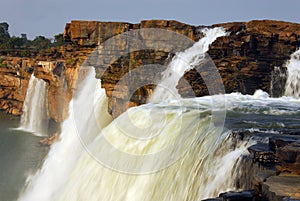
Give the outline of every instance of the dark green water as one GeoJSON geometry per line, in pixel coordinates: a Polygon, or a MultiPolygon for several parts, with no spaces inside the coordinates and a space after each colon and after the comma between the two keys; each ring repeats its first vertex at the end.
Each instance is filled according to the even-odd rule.
{"type": "Polygon", "coordinates": [[[42,164],[43,160],[47,153],[47,148],[39,145],[38,143],[41,138],[33,135],[33,134],[11,129],[12,128],[17,128],[19,124],[19,120],[0,112],[0,201],[13,201],[17,199],[20,192],[23,188],[25,184],[28,174],[33,173],[36,171],[38,167],[42,164]]]}

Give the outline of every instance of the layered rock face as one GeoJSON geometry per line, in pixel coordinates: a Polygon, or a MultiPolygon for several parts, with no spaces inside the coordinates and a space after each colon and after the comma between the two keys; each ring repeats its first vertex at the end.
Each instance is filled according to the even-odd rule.
{"type": "MultiPolygon", "coordinates": [[[[38,77],[49,83],[49,116],[56,121],[61,121],[65,115],[60,113],[65,102],[70,99],[79,67],[83,61],[87,58],[85,65],[94,66],[109,99],[109,111],[115,118],[129,107],[145,103],[152,93],[161,74],[176,52],[182,51],[190,46],[201,37],[200,29],[205,27],[198,27],[185,24],[176,21],[156,20],[149,20],[134,24],[119,22],[73,21],[65,26],[64,37],[71,44],[65,47],[57,48],[52,55],[41,55],[36,58],[30,58],[2,57],[0,64],[1,89],[0,94],[0,107],[6,111],[17,115],[22,114],[22,106],[26,94],[29,77],[32,72],[38,77]],[[64,79],[68,89],[63,89],[64,79]]],[[[284,93],[282,85],[286,80],[276,80],[277,72],[286,73],[284,63],[300,44],[300,24],[284,22],[264,20],[257,21],[229,23],[213,25],[212,27],[221,26],[226,29],[228,35],[217,39],[210,47],[208,53],[220,73],[227,93],[238,91],[243,93],[252,94],[257,89],[262,89],[275,96],[280,96],[284,93]]],[[[202,77],[206,76],[209,80],[210,73],[202,70],[201,76],[197,70],[200,66],[184,74],[177,87],[180,94],[184,97],[209,95],[209,93],[202,77]],[[193,94],[188,94],[186,89],[188,81],[188,87],[193,88],[193,94]]]]}
{"type": "Polygon", "coordinates": [[[59,56],[56,55],[40,56],[36,58],[24,58],[8,56],[1,56],[0,73],[0,108],[8,113],[16,115],[20,115],[23,113],[22,109],[28,87],[28,85],[31,74],[34,74],[36,78],[43,79],[47,84],[47,103],[49,120],[57,123],[61,123],[67,115],[68,102],[71,98],[77,79],[77,74],[81,63],[85,60],[87,55],[89,55],[92,50],[91,48],[85,48],[66,46],[67,47],[62,47],[56,50],[59,56]]]}
{"type": "MultiPolygon", "coordinates": [[[[135,24],[111,22],[106,23],[102,22],[73,21],[65,27],[64,37],[76,45],[83,46],[98,47],[86,63],[96,67],[97,77],[101,78],[102,86],[106,91],[109,101],[109,111],[115,118],[129,107],[144,104],[155,88],[155,84],[144,80],[157,80],[176,51],[192,45],[188,43],[179,44],[173,49],[167,45],[183,40],[177,36],[170,37],[159,33],[159,29],[168,30],[179,34],[183,37],[187,37],[194,41],[200,38],[199,30],[204,27],[196,27],[174,21],[152,20],[135,24]],[[150,28],[156,28],[155,33],[151,34],[150,28]]],[[[253,94],[256,89],[262,89],[275,96],[280,96],[284,93],[282,84],[285,80],[276,80],[277,71],[286,72],[284,63],[300,44],[300,24],[268,20],[258,21],[229,23],[213,25],[212,27],[223,26],[229,35],[218,38],[210,47],[208,53],[218,70],[222,78],[226,93],[235,92],[241,92],[247,94],[253,94]]],[[[202,77],[206,75],[209,80],[210,72],[202,71],[201,76],[196,68],[186,73],[177,86],[179,93],[184,97],[209,95],[209,93],[202,77]],[[186,88],[186,81],[193,90],[193,94],[188,94],[186,88]]]]}
{"type": "MultiPolygon", "coordinates": [[[[266,20],[261,21],[252,21],[245,23],[232,23],[213,25],[225,27],[229,35],[217,39],[210,47],[208,53],[214,62],[222,78],[226,93],[236,92],[237,91],[246,94],[253,94],[257,89],[261,89],[276,97],[283,96],[283,85],[285,81],[281,81],[279,86],[275,83],[271,88],[272,76],[275,82],[276,74],[275,67],[282,68],[281,72],[285,72],[285,68],[284,63],[297,48],[300,47],[300,24],[266,20]]],[[[195,75],[195,69],[185,74],[185,80],[189,81],[197,96],[207,95],[208,93],[203,86],[204,84],[200,76],[195,75]]],[[[180,83],[178,87],[183,96],[185,92],[184,89],[180,89],[180,83]]]]}
{"type": "Polygon", "coordinates": [[[181,51],[192,45],[193,41],[199,39],[196,27],[173,21],[156,20],[142,21],[138,24],[111,22],[95,22],[73,21],[67,25],[64,34],[65,39],[79,46],[99,46],[90,56],[85,65],[96,67],[97,78],[101,79],[102,83],[102,87],[106,89],[106,93],[109,99],[109,111],[115,118],[125,111],[129,107],[143,104],[151,94],[155,86],[154,81],[159,79],[160,73],[165,69],[167,64],[170,59],[176,52],[181,51]]]}
{"type": "Polygon", "coordinates": [[[30,73],[34,69],[26,68],[33,65],[30,65],[35,62],[30,59],[24,60],[16,58],[1,57],[0,76],[0,107],[8,113],[16,115],[20,115],[22,112],[22,108],[26,93],[29,79],[30,73]]]}

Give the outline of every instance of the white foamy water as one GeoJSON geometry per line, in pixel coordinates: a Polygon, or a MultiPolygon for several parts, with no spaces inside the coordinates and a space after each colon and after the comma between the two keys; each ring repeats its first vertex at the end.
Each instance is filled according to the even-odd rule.
{"type": "Polygon", "coordinates": [[[292,54],[290,59],[291,60],[287,61],[286,67],[287,65],[287,79],[285,87],[285,96],[290,96],[294,97],[299,98],[300,94],[300,49],[297,50],[297,51],[292,54]]]}
{"type": "Polygon", "coordinates": [[[292,97],[287,97],[273,98],[269,96],[269,94],[261,90],[257,90],[253,95],[243,95],[240,93],[233,93],[225,95],[226,103],[226,111],[238,111],[244,114],[254,114],[275,115],[293,115],[300,114],[300,100],[292,97]]]}
{"type": "Polygon", "coordinates": [[[19,129],[20,129],[31,132],[37,135],[41,135],[42,136],[47,134],[48,125],[47,108],[46,104],[47,90],[47,83],[43,80],[36,78],[32,73],[29,83],[23,107],[23,113],[21,117],[21,124],[19,129]]]}
{"type": "MultiPolygon", "coordinates": [[[[41,183],[33,183],[36,190],[30,190],[21,200],[39,201],[37,200],[78,201],[88,200],[93,201],[103,200],[110,201],[139,201],[170,200],[179,201],[183,200],[192,201],[216,196],[222,192],[230,190],[237,190],[235,186],[235,177],[239,174],[238,164],[242,155],[248,154],[247,147],[256,142],[240,142],[236,144],[230,135],[230,131],[217,127],[213,128],[209,127],[211,119],[212,95],[198,98],[174,100],[158,104],[148,104],[132,108],[113,121],[99,133],[88,131],[96,125],[80,119],[88,112],[95,113],[91,110],[80,110],[82,115],[79,120],[83,122],[82,127],[78,130],[86,130],[87,135],[93,133],[95,137],[90,137],[90,143],[86,149],[73,150],[78,144],[77,140],[69,140],[72,135],[62,133],[61,139],[52,148],[43,168],[37,175],[42,174],[40,178],[41,183]],[[169,155],[164,153],[169,147],[171,151],[169,155]]],[[[253,95],[243,95],[239,93],[225,94],[226,104],[229,111],[242,107],[255,107],[263,103],[263,107],[276,108],[283,110],[281,103],[286,103],[287,109],[299,106],[300,100],[286,97],[280,98],[270,98],[267,93],[260,90],[253,95]]],[[[68,123],[69,119],[64,124],[63,130],[72,130],[74,124],[68,123]]],[[[81,97],[86,93],[78,93],[77,98],[83,100],[89,100],[81,97]]],[[[219,110],[219,105],[213,105],[214,110],[219,110]]],[[[97,114],[102,114],[99,109],[97,114]]],[[[102,108],[102,112],[107,109],[102,108]]]]}
{"type": "Polygon", "coordinates": [[[96,201],[100,200],[111,201],[152,201],[157,200],[170,201],[168,200],[179,201],[185,200],[192,201],[218,195],[221,191],[235,190],[235,174],[233,170],[240,156],[247,153],[247,143],[239,144],[235,147],[230,137],[230,131],[223,131],[218,128],[209,129],[210,117],[208,110],[196,109],[198,105],[175,107],[171,104],[149,104],[129,109],[105,128],[89,147],[89,153],[83,152],[67,183],[54,200],[65,201],[69,200],[76,201],[83,200],[96,201]],[[171,148],[170,156],[163,152],[171,148]]]}
{"type": "Polygon", "coordinates": [[[47,157],[41,169],[36,174],[29,177],[28,180],[28,185],[18,200],[22,201],[51,201],[55,200],[53,197],[57,192],[66,182],[77,161],[80,154],[84,151],[86,143],[89,143],[100,131],[103,127],[111,121],[110,116],[106,113],[107,103],[104,90],[100,86],[100,82],[95,77],[94,69],[90,68],[85,72],[80,71],[84,79],[79,85],[79,91],[70,103],[69,108],[69,117],[64,122],[62,126],[62,131],[59,140],[52,145],[47,157]]]}
{"type": "Polygon", "coordinates": [[[151,97],[149,102],[158,102],[163,101],[168,99],[172,99],[180,97],[177,91],[176,87],[180,78],[184,75],[184,73],[198,65],[204,58],[206,53],[209,49],[209,45],[213,43],[217,38],[226,35],[224,28],[216,27],[217,28],[210,29],[206,28],[201,30],[205,37],[202,38],[191,47],[182,52],[176,54],[176,55],[171,62],[168,67],[163,73],[163,77],[157,86],[152,96],[151,97]]]}

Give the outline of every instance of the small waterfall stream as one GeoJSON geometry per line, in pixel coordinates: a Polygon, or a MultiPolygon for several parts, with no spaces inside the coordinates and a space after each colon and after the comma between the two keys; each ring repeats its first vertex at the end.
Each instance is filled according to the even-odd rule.
{"type": "Polygon", "coordinates": [[[159,102],[164,100],[173,99],[179,97],[176,87],[180,78],[184,75],[184,73],[198,65],[205,58],[205,54],[209,49],[209,45],[213,43],[218,37],[224,36],[227,34],[222,27],[215,27],[217,28],[210,29],[206,28],[201,30],[205,37],[202,38],[191,47],[182,52],[176,54],[176,55],[171,62],[166,70],[161,74],[163,75],[161,80],[157,86],[153,94],[150,99],[150,102],[159,102]]]}
{"type": "Polygon", "coordinates": [[[288,63],[286,65],[287,67],[287,79],[285,87],[285,96],[289,96],[297,98],[300,96],[300,49],[296,50],[291,56],[290,60],[286,62],[288,63]]]}
{"type": "Polygon", "coordinates": [[[48,124],[47,111],[46,103],[47,91],[47,83],[43,80],[36,78],[32,73],[29,83],[23,107],[23,114],[21,117],[21,122],[20,129],[31,132],[35,134],[40,136],[44,136],[47,135],[48,124]]]}
{"type": "Polygon", "coordinates": [[[26,201],[54,201],[53,197],[62,187],[68,179],[69,176],[81,153],[84,152],[85,146],[84,142],[88,143],[92,141],[96,135],[100,132],[101,128],[106,126],[111,120],[110,116],[106,113],[107,103],[104,89],[101,89],[100,81],[95,78],[94,69],[91,67],[86,69],[81,69],[79,73],[83,80],[78,85],[78,90],[69,106],[69,117],[64,122],[62,126],[62,131],[60,135],[60,139],[52,145],[47,157],[42,167],[35,175],[29,176],[27,186],[24,193],[21,195],[19,200],[26,201]]]}

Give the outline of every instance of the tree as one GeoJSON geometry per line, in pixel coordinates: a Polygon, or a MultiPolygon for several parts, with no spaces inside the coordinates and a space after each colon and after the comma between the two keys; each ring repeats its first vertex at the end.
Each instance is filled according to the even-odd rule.
{"type": "Polygon", "coordinates": [[[13,38],[12,36],[9,40],[8,38],[7,45],[8,43],[8,48],[16,48],[20,47],[24,45],[24,40],[21,38],[13,36],[13,38]]]}
{"type": "Polygon", "coordinates": [[[22,39],[27,40],[27,35],[23,33],[22,32],[21,37],[22,39]]]}
{"type": "Polygon", "coordinates": [[[62,46],[66,44],[66,43],[63,37],[63,34],[58,34],[54,36],[54,41],[53,46],[62,46]]]}
{"type": "Polygon", "coordinates": [[[9,24],[5,22],[1,22],[3,23],[0,23],[0,44],[2,44],[6,42],[10,37],[8,30],[9,28],[9,24]]]}
{"type": "Polygon", "coordinates": [[[32,44],[37,51],[44,50],[50,48],[51,43],[50,39],[48,39],[43,36],[37,36],[32,42],[32,44]]]}

